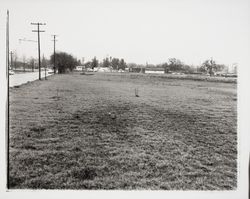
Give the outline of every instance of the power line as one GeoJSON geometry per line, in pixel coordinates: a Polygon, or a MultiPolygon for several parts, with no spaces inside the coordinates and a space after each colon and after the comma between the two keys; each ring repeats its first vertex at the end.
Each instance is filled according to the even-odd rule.
{"type": "Polygon", "coordinates": [[[55,50],[55,44],[57,40],[56,39],[57,35],[51,35],[53,36],[53,40],[52,41],[54,42],[54,68],[53,66],[54,70],[54,74],[56,74],[56,69],[55,62],[56,58],[55,57],[56,57],[55,50]]]}
{"type": "Polygon", "coordinates": [[[44,30],[40,30],[40,25],[46,25],[46,23],[41,23],[37,22],[39,23],[31,23],[31,25],[37,25],[37,30],[32,30],[32,32],[37,32],[38,34],[38,57],[39,71],[39,80],[41,80],[41,68],[40,53],[40,32],[45,32],[44,30]]]}
{"type": "Polygon", "coordinates": [[[24,39],[19,39],[19,43],[21,43],[21,41],[34,42],[39,42],[35,40],[29,40],[31,39],[22,38],[24,39]]]}

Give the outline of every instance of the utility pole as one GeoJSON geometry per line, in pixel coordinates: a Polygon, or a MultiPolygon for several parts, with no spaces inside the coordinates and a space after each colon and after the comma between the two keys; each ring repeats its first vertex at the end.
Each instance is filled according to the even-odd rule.
{"type": "Polygon", "coordinates": [[[8,91],[7,92],[7,106],[6,115],[8,119],[6,121],[6,134],[7,152],[7,168],[6,166],[7,172],[6,170],[7,176],[7,188],[11,188],[9,186],[9,153],[9,137],[10,139],[9,132],[9,10],[7,10],[7,14],[6,29],[6,72],[8,81],[7,82],[8,91]]]}
{"type": "Polygon", "coordinates": [[[8,76],[9,66],[9,10],[7,10],[7,14],[6,29],[6,66],[7,74],[8,76]]]}
{"type": "Polygon", "coordinates": [[[46,25],[46,23],[41,23],[37,22],[39,23],[31,23],[31,25],[37,25],[37,30],[32,30],[32,32],[37,32],[38,34],[38,57],[39,71],[39,80],[41,80],[41,68],[40,53],[40,32],[45,32],[44,30],[40,30],[40,25],[46,25]]]}
{"type": "Polygon", "coordinates": [[[53,66],[54,70],[54,74],[56,74],[56,67],[55,62],[56,58],[55,57],[56,57],[55,50],[55,44],[57,40],[56,41],[56,36],[58,35],[51,35],[53,36],[53,40],[52,41],[54,42],[54,68],[53,66]]]}

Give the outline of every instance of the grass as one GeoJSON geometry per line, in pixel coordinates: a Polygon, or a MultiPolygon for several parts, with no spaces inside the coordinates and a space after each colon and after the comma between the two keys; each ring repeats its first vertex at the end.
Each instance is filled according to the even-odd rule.
{"type": "Polygon", "coordinates": [[[10,188],[21,189],[25,188],[32,189],[135,189],[168,190],[232,190],[237,188],[237,104],[236,83],[198,81],[157,77],[148,75],[95,73],[94,75],[87,75],[73,74],[50,76],[47,81],[36,81],[19,87],[10,89],[10,155],[9,178],[10,188]],[[135,89],[139,90],[139,97],[135,97],[135,89]],[[110,117],[111,112],[116,117],[110,117]]]}

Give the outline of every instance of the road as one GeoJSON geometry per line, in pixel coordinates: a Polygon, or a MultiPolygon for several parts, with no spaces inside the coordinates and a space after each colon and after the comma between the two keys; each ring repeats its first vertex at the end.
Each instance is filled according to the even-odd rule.
{"type": "MultiPolygon", "coordinates": [[[[28,72],[26,73],[15,73],[14,75],[10,75],[9,78],[9,87],[17,86],[28,82],[29,81],[34,81],[38,79],[39,77],[39,72],[28,72]]],[[[41,73],[41,76],[44,80],[45,74],[45,73],[43,70],[41,73]]],[[[48,74],[48,72],[46,72],[46,76],[49,76],[53,74],[52,72],[52,74],[48,74]]]]}

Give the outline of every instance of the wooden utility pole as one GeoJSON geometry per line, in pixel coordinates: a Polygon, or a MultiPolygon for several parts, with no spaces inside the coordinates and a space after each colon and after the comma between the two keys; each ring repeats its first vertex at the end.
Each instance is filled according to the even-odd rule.
{"type": "Polygon", "coordinates": [[[53,36],[53,40],[52,41],[54,42],[54,67],[53,65],[54,70],[54,74],[56,74],[56,67],[55,62],[56,58],[55,57],[56,57],[55,50],[55,44],[57,40],[56,41],[56,36],[58,35],[51,35],[53,36]]]}
{"type": "Polygon", "coordinates": [[[9,66],[9,10],[7,10],[7,14],[6,29],[6,71],[8,76],[9,66]]]}
{"type": "Polygon", "coordinates": [[[7,89],[8,87],[7,96],[7,104],[6,117],[7,115],[6,124],[6,134],[7,152],[7,168],[6,174],[7,172],[7,187],[9,190],[9,10],[7,10],[6,30],[6,68],[7,82],[7,89]]]}
{"type": "Polygon", "coordinates": [[[38,58],[39,72],[39,80],[41,80],[41,67],[40,52],[40,32],[45,32],[44,30],[40,30],[40,25],[46,25],[46,23],[41,23],[37,22],[39,23],[31,23],[31,25],[37,25],[37,30],[32,30],[32,32],[37,32],[38,34],[38,58]]]}

